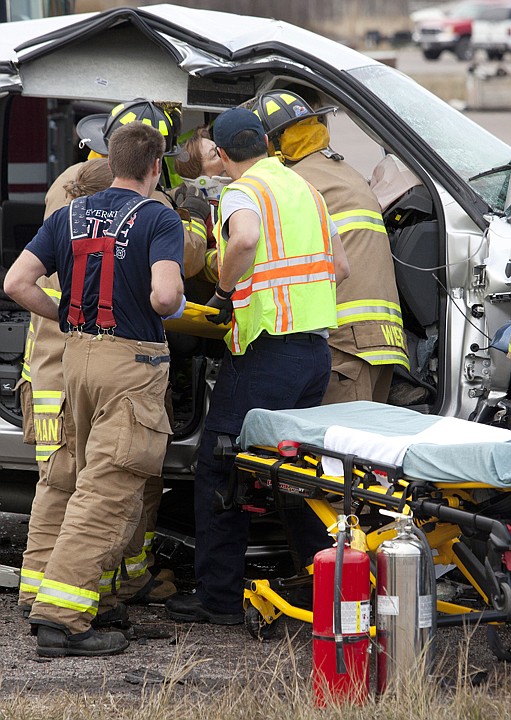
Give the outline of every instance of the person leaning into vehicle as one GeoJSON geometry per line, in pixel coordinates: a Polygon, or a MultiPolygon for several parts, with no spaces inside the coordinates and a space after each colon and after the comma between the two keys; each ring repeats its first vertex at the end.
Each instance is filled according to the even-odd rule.
{"type": "Polygon", "coordinates": [[[335,284],[348,276],[349,268],[337,229],[329,217],[322,196],[311,186],[277,160],[267,156],[267,140],[260,120],[248,109],[236,108],[223,112],[214,123],[214,139],[228,175],[234,180],[221,194],[217,230],[220,276],[215,293],[208,305],[219,310],[209,318],[217,323],[232,321],[232,329],[226,336],[227,347],[213,392],[200,447],[195,483],[195,515],[196,523],[195,570],[198,587],[196,595],[176,594],[167,601],[166,608],[171,618],[178,621],[204,621],[229,625],[244,622],[242,609],[244,562],[250,514],[236,509],[216,514],[213,507],[216,492],[225,493],[233,462],[215,458],[213,452],[220,434],[225,434],[236,440],[246,414],[253,407],[272,409],[312,407],[320,403],[330,375],[330,354],[326,339],[329,327],[336,326],[335,284]]]}
{"type": "Polygon", "coordinates": [[[63,358],[64,388],[75,428],[77,477],[76,488],[68,502],[64,520],[31,611],[30,621],[37,631],[37,653],[43,656],[116,654],[129,645],[122,632],[97,633],[90,625],[98,610],[100,580],[104,572],[118,568],[123,550],[139,522],[145,478],[160,474],[171,428],[164,407],[169,357],[160,316],[174,314],[182,304],[183,229],[178,214],[149,198],[158,181],[166,142],[160,131],[136,120],[112,133],[109,144],[109,162],[114,178],[111,188],[86,198],[81,198],[50,216],[7,273],[4,286],[7,293],[30,311],[58,321],[62,332],[68,332],[63,358]],[[38,277],[58,272],[63,294],[58,308],[37,284],[38,277]]]}
{"type": "Polygon", "coordinates": [[[226,176],[222,161],[216,151],[216,147],[206,126],[198,127],[182,146],[181,152],[175,159],[174,163],[175,169],[184,181],[184,186],[199,188],[210,205],[210,210],[206,223],[208,248],[205,255],[205,266],[199,277],[209,283],[216,283],[218,279],[218,266],[216,240],[213,233],[213,228],[217,218],[218,201],[223,187],[232,180],[226,176]]]}
{"type": "MultiPolygon", "coordinates": [[[[147,568],[154,564],[153,546],[158,512],[163,491],[163,477],[150,477],[146,483],[144,493],[144,511],[141,523],[127,549],[130,553],[125,559],[125,565],[121,574],[124,578],[117,594],[119,599],[128,604],[163,603],[175,590],[173,572],[165,567],[153,577],[147,568]],[[145,517],[145,533],[142,531],[145,517]]],[[[184,235],[184,277],[187,284],[187,293],[193,294],[200,282],[208,261],[207,238],[207,220],[210,214],[209,204],[197,188],[170,188],[170,178],[166,171],[165,156],[162,177],[151,197],[158,200],[168,207],[176,210],[182,220],[184,235]]],[[[134,120],[149,122],[168,137],[174,137],[171,161],[180,155],[177,143],[181,128],[181,112],[175,107],[169,112],[158,105],[143,99],[121,103],[113,108],[110,114],[96,114],[85,117],[77,125],[77,131],[82,143],[91,148],[91,154],[108,155],[108,138],[116,128],[134,120]]],[[[172,395],[170,385],[166,397],[166,406],[172,426],[173,418],[172,395]]]]}
{"type": "MultiPolygon", "coordinates": [[[[181,129],[181,111],[174,107],[170,112],[143,98],[139,98],[135,100],[123,102],[114,107],[110,113],[99,113],[86,116],[77,123],[76,130],[80,140],[80,147],[86,146],[90,149],[89,158],[108,156],[108,143],[110,135],[119,127],[134,120],[140,120],[151,124],[167,136],[171,133],[177,142],[181,129]]],[[[202,271],[205,265],[206,241],[207,236],[206,221],[209,214],[209,205],[197,190],[193,189],[176,197],[176,191],[163,187],[161,180],[152,196],[168,207],[176,210],[182,219],[184,235],[184,264],[185,278],[190,278],[202,271]]],[[[48,192],[47,203],[54,207],[61,207],[64,201],[63,192],[57,188],[48,192]]]]}
{"type": "MultiPolygon", "coordinates": [[[[154,564],[153,546],[158,512],[163,491],[163,477],[152,477],[147,480],[144,491],[144,508],[140,526],[127,547],[128,554],[124,559],[121,586],[117,594],[118,599],[129,604],[163,603],[175,590],[172,571],[164,569],[153,578],[148,568],[154,564]]],[[[107,157],[109,137],[116,129],[136,119],[157,127],[168,140],[168,145],[172,152],[164,155],[171,157],[179,152],[177,143],[181,128],[181,113],[176,107],[169,111],[143,98],[117,104],[109,114],[101,113],[87,116],[78,122],[76,130],[82,144],[90,148],[89,157],[107,157]]],[[[209,205],[196,188],[177,196],[177,190],[164,189],[161,179],[151,197],[178,212],[182,220],[184,236],[184,278],[189,281],[205,268],[207,245],[206,219],[209,213],[209,205]]],[[[62,202],[62,194],[54,184],[47,194],[50,205],[54,210],[57,202],[62,202]]],[[[166,406],[172,426],[173,414],[170,387],[166,397],[166,406]]],[[[108,584],[105,582],[105,598],[108,584]]]]}
{"type": "Polygon", "coordinates": [[[350,265],[350,278],[337,286],[337,329],[330,332],[328,341],[332,355],[332,371],[323,404],[363,400],[387,402],[394,366],[400,365],[409,370],[409,363],[390,245],[378,202],[365,179],[340,156],[329,148],[330,137],[327,127],[319,119],[337,108],[326,107],[315,110],[300,96],[291,90],[273,90],[260,96],[252,109],[261,120],[270,141],[270,152],[321,192],[342,239],[350,265]]]}

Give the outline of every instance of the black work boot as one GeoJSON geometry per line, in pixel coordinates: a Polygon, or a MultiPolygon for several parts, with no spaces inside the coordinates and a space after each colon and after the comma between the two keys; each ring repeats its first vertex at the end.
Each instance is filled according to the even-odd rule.
{"type": "Polygon", "coordinates": [[[129,646],[129,642],[121,632],[109,632],[99,633],[92,628],[83,633],[71,634],[65,629],[58,629],[45,624],[39,624],[37,635],[37,654],[44,657],[79,656],[101,656],[119,654],[129,646]]]}
{"type": "Polygon", "coordinates": [[[244,614],[241,610],[239,613],[222,613],[211,610],[203,605],[196,594],[177,593],[168,600],[165,605],[167,613],[171,618],[177,622],[207,622],[220,625],[235,625],[244,623],[244,614]]]}

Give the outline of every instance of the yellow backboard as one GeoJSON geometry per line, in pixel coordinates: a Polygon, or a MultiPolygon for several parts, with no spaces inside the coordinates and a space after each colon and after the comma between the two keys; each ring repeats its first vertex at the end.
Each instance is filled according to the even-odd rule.
{"type": "Polygon", "coordinates": [[[177,332],[201,337],[221,339],[226,333],[230,329],[230,325],[216,325],[206,319],[206,315],[218,314],[219,310],[187,301],[185,310],[181,318],[173,320],[164,320],[163,323],[165,330],[171,332],[177,332]]]}

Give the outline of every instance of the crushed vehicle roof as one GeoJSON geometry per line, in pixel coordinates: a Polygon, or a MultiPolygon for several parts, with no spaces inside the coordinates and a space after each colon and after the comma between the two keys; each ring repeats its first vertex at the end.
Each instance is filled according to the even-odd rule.
{"type": "Polygon", "coordinates": [[[7,89],[14,84],[20,84],[19,67],[72,44],[77,44],[102,32],[121,27],[132,26],[162,50],[170,54],[181,69],[191,74],[200,74],[203,70],[251,61],[274,54],[308,66],[311,62],[336,71],[349,69],[377,63],[376,61],[334,41],[288,23],[276,20],[164,4],[139,8],[118,8],[101,13],[90,13],[16,22],[2,25],[4,32],[0,32],[0,89],[7,89]]]}

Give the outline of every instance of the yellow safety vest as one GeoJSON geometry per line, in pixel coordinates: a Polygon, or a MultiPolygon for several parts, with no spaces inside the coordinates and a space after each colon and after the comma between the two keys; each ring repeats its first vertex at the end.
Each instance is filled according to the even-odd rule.
{"type": "Polygon", "coordinates": [[[312,331],[323,328],[336,326],[335,277],[328,213],[322,196],[310,185],[274,158],[266,158],[259,161],[237,181],[224,188],[220,201],[217,231],[220,268],[227,244],[221,234],[222,219],[221,215],[222,199],[227,192],[240,189],[259,207],[262,218],[260,236],[253,265],[239,280],[232,298],[234,308],[232,329],[225,339],[234,355],[243,354],[250,343],[264,331],[273,335],[312,331]]]}

